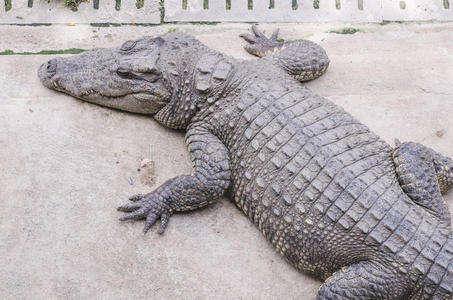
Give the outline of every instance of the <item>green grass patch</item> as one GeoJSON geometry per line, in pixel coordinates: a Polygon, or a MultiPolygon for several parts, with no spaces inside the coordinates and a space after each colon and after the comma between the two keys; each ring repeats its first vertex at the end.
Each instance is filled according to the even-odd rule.
{"type": "Polygon", "coordinates": [[[175,28],[170,28],[169,30],[168,28],[168,33],[172,33],[177,31],[179,29],[175,28]]]}
{"type": "Polygon", "coordinates": [[[89,0],[64,0],[64,5],[71,9],[72,11],[76,11],[78,10],[78,6],[83,2],[87,2],[89,0]]]}
{"type": "Polygon", "coordinates": [[[115,10],[119,11],[121,8],[121,0],[115,0],[115,10]]]}
{"type": "Polygon", "coordinates": [[[5,2],[5,11],[7,11],[11,10],[12,6],[11,0],[4,0],[5,2]]]}
{"type": "Polygon", "coordinates": [[[19,24],[9,24],[7,25],[14,26],[30,26],[34,27],[45,26],[50,26],[53,24],[49,23],[37,23],[23,24],[17,23],[19,24]]]}
{"type": "Polygon", "coordinates": [[[69,48],[71,49],[57,50],[42,50],[38,52],[16,52],[12,50],[6,50],[2,52],[0,52],[0,55],[45,55],[66,54],[77,54],[86,51],[85,49],[73,48],[69,48]]]}
{"type": "Polygon", "coordinates": [[[253,8],[253,0],[248,0],[248,10],[252,10],[253,8]]]}
{"type": "Polygon", "coordinates": [[[140,9],[144,7],[144,0],[136,0],[136,5],[137,9],[140,9]]]}
{"type": "Polygon", "coordinates": [[[6,50],[2,52],[0,52],[0,55],[14,55],[15,54],[14,51],[10,50],[6,50]]]}
{"type": "Polygon", "coordinates": [[[394,23],[395,24],[401,24],[405,22],[403,21],[387,21],[385,20],[381,22],[378,24],[383,26],[394,23]]]}
{"type": "Polygon", "coordinates": [[[358,32],[364,32],[363,30],[355,28],[350,27],[346,27],[338,30],[334,30],[328,31],[329,33],[342,34],[354,34],[358,32]]]}
{"type": "Polygon", "coordinates": [[[226,0],[226,10],[230,10],[231,8],[231,0],[226,0]]]}
{"type": "Polygon", "coordinates": [[[274,9],[275,7],[275,0],[270,0],[269,3],[269,9],[274,9]]]}
{"type": "Polygon", "coordinates": [[[161,24],[163,24],[165,20],[164,21],[165,17],[165,11],[164,0],[160,0],[159,2],[160,8],[160,15],[161,19],[160,17],[161,24]]]}
{"type": "Polygon", "coordinates": [[[315,9],[319,9],[320,5],[319,7],[319,0],[314,0],[313,3],[314,10],[315,9]]]}

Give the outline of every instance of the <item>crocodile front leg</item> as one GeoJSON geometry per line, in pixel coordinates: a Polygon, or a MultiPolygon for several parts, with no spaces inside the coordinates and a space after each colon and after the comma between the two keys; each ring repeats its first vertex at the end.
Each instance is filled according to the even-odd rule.
{"type": "Polygon", "coordinates": [[[322,47],[315,43],[307,40],[302,40],[278,42],[278,28],[269,39],[253,24],[252,28],[253,34],[241,34],[240,36],[249,43],[244,47],[246,51],[253,55],[260,57],[268,57],[265,59],[270,59],[272,63],[285,71],[290,75],[301,82],[316,79],[325,73],[329,64],[328,56],[322,47]]]}
{"type": "Polygon", "coordinates": [[[187,131],[186,138],[191,155],[195,170],[193,175],[181,175],[167,181],[156,190],[146,195],[137,195],[130,198],[134,203],[121,206],[117,209],[126,213],[119,220],[146,219],[146,223],[144,229],[145,234],[160,217],[161,223],[158,233],[163,233],[167,225],[170,216],[175,212],[184,212],[193,210],[204,207],[215,202],[223,195],[230,185],[231,179],[231,175],[228,152],[226,148],[218,138],[212,134],[203,122],[200,122],[190,125],[187,131]]]}

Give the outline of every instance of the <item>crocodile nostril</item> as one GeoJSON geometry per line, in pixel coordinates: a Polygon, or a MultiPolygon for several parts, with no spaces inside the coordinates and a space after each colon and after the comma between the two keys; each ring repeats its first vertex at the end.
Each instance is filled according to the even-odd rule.
{"type": "Polygon", "coordinates": [[[54,75],[55,75],[57,68],[57,60],[55,59],[51,59],[53,60],[49,60],[46,67],[46,70],[49,76],[52,77],[54,75]]]}

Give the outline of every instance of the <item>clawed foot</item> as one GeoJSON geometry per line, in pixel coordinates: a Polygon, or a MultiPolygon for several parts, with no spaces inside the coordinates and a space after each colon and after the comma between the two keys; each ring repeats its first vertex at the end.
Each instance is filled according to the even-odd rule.
{"type": "Polygon", "coordinates": [[[258,29],[256,25],[252,25],[252,30],[254,35],[246,33],[240,35],[240,37],[247,41],[249,43],[244,48],[247,52],[251,54],[259,57],[263,57],[269,54],[274,52],[275,50],[280,48],[283,44],[283,42],[278,42],[278,35],[279,29],[275,30],[270,38],[268,38],[258,29]]]}
{"type": "Polygon", "coordinates": [[[121,221],[146,219],[146,223],[143,231],[145,235],[146,233],[156,221],[160,218],[161,220],[160,227],[157,233],[161,234],[164,232],[169,220],[171,214],[171,210],[169,206],[165,204],[162,198],[157,193],[153,192],[145,195],[140,194],[134,195],[128,199],[133,202],[122,206],[118,207],[118,211],[126,212],[127,214],[123,215],[120,219],[121,221]]]}

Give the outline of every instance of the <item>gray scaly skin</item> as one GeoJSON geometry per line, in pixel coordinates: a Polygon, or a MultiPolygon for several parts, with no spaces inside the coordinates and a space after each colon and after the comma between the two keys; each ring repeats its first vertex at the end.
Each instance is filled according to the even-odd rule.
{"type": "Polygon", "coordinates": [[[217,201],[223,195],[228,195],[285,258],[298,269],[325,280],[318,293],[318,299],[453,299],[453,239],[449,214],[441,195],[452,186],[453,164],[451,160],[419,144],[405,142],[394,149],[340,107],[306,89],[299,81],[317,78],[326,70],[329,60],[321,47],[309,41],[277,42],[276,32],[269,40],[253,26],[254,35],[242,35],[249,43],[245,50],[264,58],[251,61],[239,61],[208,48],[190,36],[174,33],[127,42],[118,48],[86,52],[72,57],[53,59],[40,67],[39,76],[45,86],[90,102],[127,111],[152,115],[157,121],[167,127],[185,130],[187,143],[194,165],[194,174],[177,176],[150,193],[131,197],[132,202],[118,208],[125,213],[121,220],[145,220],[145,232],[160,218],[161,223],[159,232],[163,232],[172,214],[201,208],[217,201]]]}

